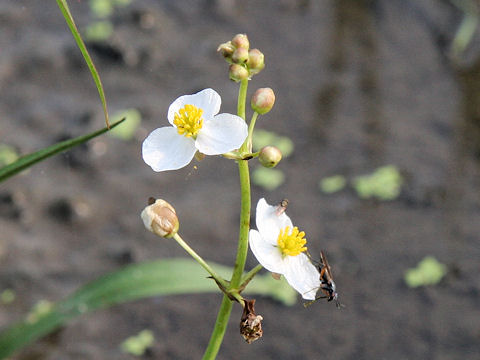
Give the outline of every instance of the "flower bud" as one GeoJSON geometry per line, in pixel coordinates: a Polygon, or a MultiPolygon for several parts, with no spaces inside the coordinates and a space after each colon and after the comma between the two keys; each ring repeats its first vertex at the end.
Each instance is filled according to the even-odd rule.
{"type": "Polygon", "coordinates": [[[242,66],[237,64],[231,64],[229,68],[229,76],[231,80],[238,82],[242,80],[248,79],[249,75],[249,71],[242,66]]]}
{"type": "Polygon", "coordinates": [[[174,208],[167,202],[161,199],[157,199],[153,204],[151,200],[149,200],[150,204],[142,211],[141,216],[145,226],[148,230],[159,236],[167,238],[173,237],[177,232],[179,228],[179,222],[174,208]]]}
{"type": "Polygon", "coordinates": [[[231,44],[236,48],[243,48],[247,50],[249,49],[249,42],[248,38],[246,34],[238,34],[234,36],[235,37],[231,40],[231,44]]]}
{"type": "Polygon", "coordinates": [[[272,108],[274,104],[275,100],[275,94],[271,88],[259,88],[254,94],[251,100],[251,106],[253,110],[260,114],[265,114],[269,112],[272,108]]]}
{"type": "Polygon", "coordinates": [[[217,48],[217,52],[220,52],[225,59],[230,60],[232,57],[233,52],[234,54],[235,48],[232,44],[230,40],[229,42],[218,45],[220,46],[217,48]]]}
{"type": "Polygon", "coordinates": [[[272,168],[276,166],[280,161],[282,157],[282,153],[281,152],[277,147],[273,146],[266,146],[261,149],[258,157],[259,161],[262,165],[263,166],[267,168],[272,168]]]}
{"type": "Polygon", "coordinates": [[[245,299],[245,303],[243,313],[241,318],[240,327],[240,332],[243,337],[249,344],[263,336],[262,326],[261,322],[264,318],[260,315],[256,315],[254,307],[255,300],[249,300],[245,299]]]}
{"type": "Polygon", "coordinates": [[[233,52],[232,57],[232,61],[237,64],[243,64],[247,62],[249,57],[249,53],[247,49],[243,48],[238,48],[233,52]]]}
{"type": "Polygon", "coordinates": [[[250,71],[250,74],[255,74],[259,72],[265,67],[264,58],[264,54],[257,49],[253,49],[249,51],[249,57],[247,63],[247,65],[250,71]]]}

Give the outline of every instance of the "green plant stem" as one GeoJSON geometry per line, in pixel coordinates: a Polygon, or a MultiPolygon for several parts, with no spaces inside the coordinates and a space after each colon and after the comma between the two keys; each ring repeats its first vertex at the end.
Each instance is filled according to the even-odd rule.
{"type": "Polygon", "coordinates": [[[256,111],[253,115],[248,129],[247,146],[249,152],[252,152],[252,142],[253,132],[256,122],[257,118],[259,114],[256,111]]]}
{"type": "MultiPolygon", "coordinates": [[[[248,250],[248,234],[250,226],[250,212],[251,206],[250,183],[249,169],[247,160],[239,160],[238,163],[240,180],[241,196],[241,206],[240,221],[239,240],[237,248],[237,256],[234,269],[230,283],[229,289],[238,289],[244,269],[248,250]]],[[[210,341],[202,359],[204,360],[211,360],[215,359],[221,346],[233,305],[232,301],[225,295],[224,296],[217,317],[214,329],[211,336],[210,341]]],[[[238,99],[237,114],[245,120],[245,109],[248,80],[243,80],[240,85],[238,99]]],[[[248,137],[240,149],[240,153],[246,151],[248,144],[248,137]]]]}
{"type": "Polygon", "coordinates": [[[263,267],[260,263],[256,267],[251,270],[243,277],[241,281],[241,285],[244,286],[250,282],[253,278],[263,267]]]}
{"type": "Polygon", "coordinates": [[[227,281],[226,281],[213,270],[195,251],[182,239],[178,233],[176,233],[173,237],[181,247],[185,249],[209,274],[216,280],[217,284],[219,284],[225,288],[226,290],[229,286],[229,285],[227,281]]]}

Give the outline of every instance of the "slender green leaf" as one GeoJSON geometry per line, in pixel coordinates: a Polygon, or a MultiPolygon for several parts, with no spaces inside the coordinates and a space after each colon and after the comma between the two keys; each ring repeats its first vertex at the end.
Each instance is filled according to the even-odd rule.
{"type": "Polygon", "coordinates": [[[104,133],[114,128],[125,120],[125,118],[112,124],[109,128],[105,128],[76,138],[63,141],[27,155],[21,157],[16,161],[4,167],[0,168],[0,182],[1,182],[23,170],[51,156],[74,147],[104,133]]]}
{"type": "MultiPolygon", "coordinates": [[[[196,261],[188,259],[167,259],[131,265],[113,273],[108,274],[84,286],[65,300],[54,304],[45,311],[35,313],[35,317],[29,317],[25,320],[6,329],[0,333],[0,359],[4,359],[19,349],[54,330],[68,321],[82,314],[98,309],[125,302],[147,297],[162,295],[173,295],[199,293],[212,293],[220,291],[216,284],[200,266],[196,261]]],[[[269,295],[289,305],[293,304],[296,298],[295,291],[284,282],[272,279],[270,275],[257,275],[246,288],[245,293],[265,295],[269,295]]],[[[231,268],[216,264],[210,264],[218,274],[226,278],[230,277],[232,272],[231,268]]]]}
{"type": "Polygon", "coordinates": [[[88,66],[93,78],[97,88],[102,104],[105,117],[106,127],[109,128],[110,126],[108,116],[108,112],[107,107],[106,100],[103,87],[100,77],[92,60],[88,52],[84,42],[77,28],[73,18],[67,4],[66,0],[57,0],[57,3],[61,11],[84,58],[88,66]]]}

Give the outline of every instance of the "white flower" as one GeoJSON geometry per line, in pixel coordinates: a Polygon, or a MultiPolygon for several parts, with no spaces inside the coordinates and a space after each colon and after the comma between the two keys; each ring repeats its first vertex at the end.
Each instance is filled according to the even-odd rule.
{"type": "Polygon", "coordinates": [[[271,272],[284,275],[287,282],[307,300],[314,300],[317,291],[320,287],[320,275],[317,269],[303,252],[308,249],[304,246],[306,244],[305,233],[299,231],[297,227],[294,227],[289,217],[283,212],[278,211],[278,206],[270,206],[263,198],[258,201],[256,212],[256,223],[258,230],[250,230],[249,237],[250,248],[261,265],[271,272]]]}
{"type": "Polygon", "coordinates": [[[246,123],[241,117],[227,113],[218,114],[221,103],[221,96],[212,89],[206,89],[192,95],[185,95],[178,98],[169,106],[167,118],[172,127],[164,127],[154,130],[144,141],[142,147],[142,155],[145,162],[155,171],[175,170],[186,166],[192,159],[197,151],[207,155],[220,155],[239,148],[246,139],[248,131],[246,123]]]}

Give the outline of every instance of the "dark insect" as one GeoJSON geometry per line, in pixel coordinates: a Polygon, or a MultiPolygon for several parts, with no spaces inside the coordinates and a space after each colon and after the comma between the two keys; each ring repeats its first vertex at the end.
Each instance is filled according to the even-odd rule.
{"type": "Polygon", "coordinates": [[[335,282],[334,282],[330,266],[326,257],[323,251],[320,251],[320,262],[318,268],[320,275],[320,289],[324,295],[316,297],[315,299],[304,305],[307,306],[319,299],[326,298],[328,302],[334,300],[337,308],[345,307],[339,302],[335,282]]]}
{"type": "Polygon", "coordinates": [[[276,215],[279,216],[285,212],[289,203],[289,200],[287,199],[282,199],[276,209],[276,215]]]}

